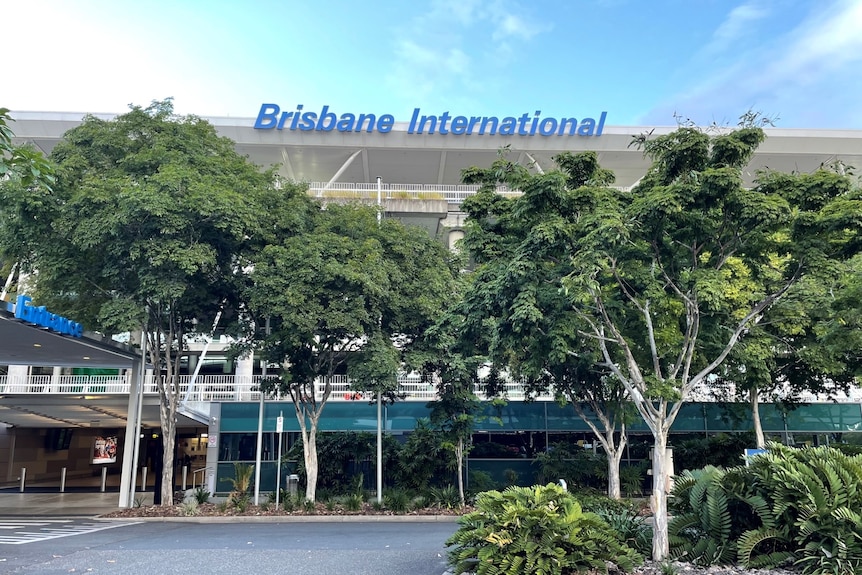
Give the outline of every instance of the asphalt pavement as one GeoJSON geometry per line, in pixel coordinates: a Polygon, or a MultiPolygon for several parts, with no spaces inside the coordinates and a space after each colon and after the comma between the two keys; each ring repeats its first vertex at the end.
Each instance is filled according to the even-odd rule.
{"type": "Polygon", "coordinates": [[[250,523],[183,523],[147,521],[45,539],[34,540],[21,544],[0,544],[0,573],[7,575],[25,574],[54,575],[74,573],[130,575],[178,574],[234,574],[239,573],[309,575],[440,575],[447,571],[445,541],[458,527],[454,522],[361,522],[339,523],[330,522],[250,523]]]}

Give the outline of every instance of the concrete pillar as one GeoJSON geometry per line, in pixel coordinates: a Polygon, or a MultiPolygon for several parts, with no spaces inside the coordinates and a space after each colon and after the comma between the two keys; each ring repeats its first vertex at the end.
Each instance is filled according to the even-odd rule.
{"type": "Polygon", "coordinates": [[[128,414],[125,435],[124,447],[122,453],[121,485],[120,486],[119,507],[124,508],[132,507],[131,493],[133,477],[133,472],[136,468],[135,455],[135,448],[139,440],[139,424],[138,420],[142,363],[139,358],[133,364],[130,380],[128,404],[128,414]]]}

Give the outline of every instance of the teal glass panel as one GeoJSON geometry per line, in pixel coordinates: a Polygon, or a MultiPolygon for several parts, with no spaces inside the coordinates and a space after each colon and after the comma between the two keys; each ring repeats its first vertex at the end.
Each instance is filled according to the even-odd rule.
{"type": "Polygon", "coordinates": [[[352,401],[350,402],[330,402],[326,404],[320,419],[319,427],[320,431],[362,431],[375,432],[377,428],[377,416],[376,405],[372,405],[365,401],[352,401]]]}
{"type": "Polygon", "coordinates": [[[430,419],[430,410],[427,406],[427,402],[397,402],[393,404],[385,407],[387,430],[395,432],[411,431],[415,429],[418,419],[430,419]]]}
{"type": "MultiPolygon", "coordinates": [[[[577,413],[572,405],[568,404],[561,406],[554,402],[546,402],[547,416],[547,431],[584,431],[589,432],[590,430],[587,424],[577,413]]],[[[601,426],[593,411],[585,404],[582,408],[585,415],[597,425],[600,429],[601,426]]]]}
{"type": "Polygon", "coordinates": [[[699,431],[704,431],[705,419],[704,406],[700,403],[684,403],[681,407],[671,427],[671,431],[675,433],[681,433],[699,431]]]}
{"type": "Polygon", "coordinates": [[[510,485],[530,486],[535,484],[539,466],[533,463],[533,460],[517,458],[519,459],[469,459],[467,463],[467,490],[472,489],[470,482],[471,475],[475,472],[487,473],[496,484],[496,489],[502,489],[510,485]]]}
{"type": "MultiPolygon", "coordinates": [[[[781,407],[774,404],[759,404],[758,410],[763,431],[767,433],[783,433],[785,430],[785,416],[781,407]]],[[[748,429],[753,431],[753,425],[748,429]]]]}
{"type": "Polygon", "coordinates": [[[835,403],[831,404],[812,404],[804,405],[787,412],[787,422],[788,430],[793,431],[836,432],[856,431],[862,429],[862,412],[859,404],[853,403],[835,403]]]}
{"type": "Polygon", "coordinates": [[[504,406],[495,406],[488,403],[483,404],[483,408],[479,415],[475,428],[478,431],[484,430],[493,432],[503,430],[545,430],[545,402],[536,402],[526,403],[513,401],[504,406]]]}
{"type": "Polygon", "coordinates": [[[751,409],[750,404],[744,403],[719,402],[721,403],[706,403],[702,404],[704,409],[706,431],[711,432],[724,432],[747,431],[752,430],[751,409]]]}
{"type": "MultiPolygon", "coordinates": [[[[261,466],[260,493],[261,501],[267,502],[270,496],[275,490],[278,468],[277,462],[273,461],[264,461],[261,466]]],[[[216,483],[215,490],[217,495],[227,495],[232,489],[232,482],[227,479],[235,478],[235,471],[234,464],[230,462],[220,462],[217,466],[216,483]]],[[[287,477],[296,471],[291,464],[282,463],[281,468],[281,484],[282,488],[286,488],[287,484],[287,477]]],[[[253,474],[249,491],[250,497],[254,497],[254,477],[253,474]]],[[[248,462],[253,465],[254,461],[248,462]]]]}

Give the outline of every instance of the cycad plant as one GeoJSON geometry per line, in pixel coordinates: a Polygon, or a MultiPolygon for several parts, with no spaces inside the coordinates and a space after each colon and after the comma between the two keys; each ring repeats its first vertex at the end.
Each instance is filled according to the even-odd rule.
{"type": "Polygon", "coordinates": [[[541,573],[547,575],[559,575],[591,570],[606,572],[610,563],[625,571],[630,571],[641,559],[640,555],[620,541],[616,533],[596,514],[583,512],[576,498],[555,484],[545,486],[523,487],[511,487],[502,492],[492,491],[479,494],[476,504],[476,510],[461,517],[459,529],[446,543],[453,547],[448,558],[456,574],[473,572],[477,575],[520,575],[526,573],[541,573]]]}
{"type": "Polygon", "coordinates": [[[222,480],[231,483],[232,489],[228,497],[228,504],[240,511],[244,511],[248,505],[249,501],[249,489],[254,471],[253,465],[236,462],[234,464],[234,476],[222,478],[222,480]]]}

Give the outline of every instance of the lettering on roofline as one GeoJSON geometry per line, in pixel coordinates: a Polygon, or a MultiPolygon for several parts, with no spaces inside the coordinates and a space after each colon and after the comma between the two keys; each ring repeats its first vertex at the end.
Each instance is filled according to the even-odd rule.
{"type": "MultiPolygon", "coordinates": [[[[528,113],[500,118],[495,116],[453,116],[447,111],[438,116],[421,114],[421,108],[415,108],[408,124],[407,134],[476,135],[544,136],[601,136],[608,112],[602,111],[598,120],[590,117],[583,118],[579,121],[573,117],[542,117],[540,110],[535,111],[532,116],[528,113]]],[[[254,129],[299,131],[390,133],[396,121],[392,114],[381,115],[344,113],[338,116],[325,104],[319,112],[303,111],[304,106],[300,104],[292,111],[282,111],[279,105],[272,103],[262,103],[254,125],[254,129]]]]}
{"type": "Polygon", "coordinates": [[[48,311],[45,306],[36,306],[30,305],[32,298],[24,295],[18,295],[17,299],[15,304],[7,303],[7,310],[14,313],[14,317],[28,323],[49,329],[56,332],[78,338],[83,337],[83,326],[79,323],[73,321],[48,311]]]}

